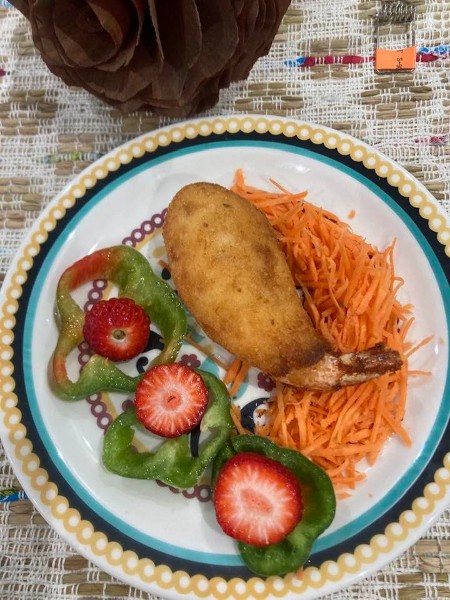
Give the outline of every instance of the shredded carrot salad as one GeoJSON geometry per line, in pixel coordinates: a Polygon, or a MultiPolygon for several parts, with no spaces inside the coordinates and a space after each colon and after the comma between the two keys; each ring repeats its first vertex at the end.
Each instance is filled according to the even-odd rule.
{"type": "MultiPolygon", "coordinates": [[[[363,458],[373,465],[387,439],[396,433],[406,445],[412,444],[409,435],[402,424],[405,412],[409,356],[420,346],[428,342],[428,338],[415,347],[405,338],[412,324],[411,305],[401,305],[396,296],[404,281],[394,273],[393,255],[395,242],[381,251],[353,232],[350,227],[333,214],[305,201],[306,192],[292,194],[273,181],[277,192],[268,192],[246,185],[242,171],[238,170],[232,190],[253,203],[265,213],[277,234],[297,287],[303,291],[305,307],[317,330],[342,353],[364,350],[381,341],[400,352],[404,366],[397,372],[354,386],[346,387],[334,392],[301,391],[278,383],[266,414],[266,425],[257,426],[256,432],[284,446],[299,450],[327,471],[337,488],[352,488],[365,477],[356,467],[363,458]]],[[[235,391],[246,367],[234,360],[226,377],[235,391]]]]}

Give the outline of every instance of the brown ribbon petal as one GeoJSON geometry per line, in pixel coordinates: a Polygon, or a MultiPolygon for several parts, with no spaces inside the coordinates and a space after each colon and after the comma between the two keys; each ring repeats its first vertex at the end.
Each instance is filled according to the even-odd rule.
{"type": "Polygon", "coordinates": [[[127,67],[122,68],[112,72],[95,69],[72,70],[71,74],[79,86],[84,87],[89,91],[96,94],[118,103],[125,102],[136,96],[139,92],[147,87],[151,81],[157,78],[159,71],[156,62],[152,60],[145,48],[139,47],[136,51],[132,60],[127,67]]]}
{"type": "Polygon", "coordinates": [[[24,16],[28,18],[30,10],[29,4],[28,0],[14,0],[14,5],[24,16]]]}
{"type": "Polygon", "coordinates": [[[65,62],[74,66],[87,68],[101,65],[110,64],[114,70],[130,61],[139,39],[145,17],[145,9],[143,3],[130,1],[118,3],[96,0],[84,2],[80,11],[80,3],[76,0],[56,1],[53,16],[53,23],[55,35],[66,58],[65,62]]]}
{"type": "Polygon", "coordinates": [[[34,42],[51,71],[64,80],[67,84],[81,86],[100,99],[125,111],[143,108],[169,116],[188,116],[212,106],[217,100],[220,90],[231,82],[247,77],[256,60],[268,51],[291,0],[29,0],[10,0],[29,18],[34,42]]]}
{"type": "Polygon", "coordinates": [[[231,0],[197,0],[197,8],[199,12],[202,34],[202,49],[198,60],[191,70],[183,90],[183,96],[190,97],[207,81],[221,73],[231,61],[239,44],[239,33],[231,0]],[[219,13],[222,18],[217,19],[219,13]]]}

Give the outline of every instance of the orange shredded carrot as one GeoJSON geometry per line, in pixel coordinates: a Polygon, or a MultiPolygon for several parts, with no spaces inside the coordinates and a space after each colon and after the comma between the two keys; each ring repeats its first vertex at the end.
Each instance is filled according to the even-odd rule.
{"type": "MultiPolygon", "coordinates": [[[[415,345],[405,339],[413,322],[410,304],[402,305],[396,297],[404,282],[395,274],[393,256],[395,241],[384,250],[380,250],[355,233],[335,215],[306,201],[304,192],[294,194],[271,179],[277,191],[264,191],[246,184],[243,172],[239,170],[236,174],[232,190],[258,207],[264,212],[275,230],[297,286],[303,291],[305,307],[318,331],[341,352],[356,352],[382,341],[400,352],[404,364],[399,371],[361,384],[331,392],[302,391],[277,383],[273,399],[266,411],[265,423],[256,427],[256,432],[282,445],[297,449],[324,468],[344,495],[366,476],[358,470],[358,463],[364,459],[373,465],[388,438],[396,434],[407,445],[411,444],[410,436],[402,424],[405,414],[408,373],[421,373],[408,370],[408,358],[431,339],[426,339],[415,345]]],[[[232,363],[227,374],[228,381],[237,381],[242,365],[232,363]]],[[[354,210],[347,217],[353,218],[354,210]]]]}
{"type": "Polygon", "coordinates": [[[234,379],[229,389],[229,393],[231,397],[235,396],[239,390],[240,387],[244,381],[246,377],[250,367],[247,363],[241,362],[240,368],[236,374],[234,379]]]}
{"type": "Polygon", "coordinates": [[[252,433],[242,426],[241,421],[241,412],[240,408],[236,405],[232,405],[230,411],[231,417],[238,433],[238,434],[243,435],[249,434],[252,433]]]}
{"type": "Polygon", "coordinates": [[[161,266],[170,272],[170,267],[168,263],[162,259],[158,259],[160,260],[158,261],[161,266]]]}
{"type": "Polygon", "coordinates": [[[351,494],[347,492],[339,492],[337,495],[338,499],[343,500],[351,497],[351,494]]]}
{"type": "Polygon", "coordinates": [[[432,372],[431,371],[419,370],[408,370],[407,375],[410,376],[431,376],[432,374],[432,372]]]}
{"type": "Polygon", "coordinates": [[[241,367],[242,363],[241,359],[235,358],[234,358],[229,366],[226,371],[226,373],[223,379],[224,384],[232,383],[234,380],[241,367]]]}
{"type": "Polygon", "coordinates": [[[409,357],[419,349],[428,343],[433,339],[433,336],[429,336],[410,349],[404,354],[409,357]]]}

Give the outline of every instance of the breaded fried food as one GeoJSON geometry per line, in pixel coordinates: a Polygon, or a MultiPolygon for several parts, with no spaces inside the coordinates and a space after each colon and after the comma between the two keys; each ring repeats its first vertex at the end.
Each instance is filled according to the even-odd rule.
{"type": "Polygon", "coordinates": [[[196,183],[184,187],[175,196],[169,206],[163,230],[163,234],[173,279],[181,299],[208,336],[236,356],[280,381],[306,389],[332,389],[366,380],[391,370],[396,370],[402,364],[398,353],[382,345],[358,354],[337,356],[327,342],[316,331],[300,300],[284,255],[280,248],[274,231],[264,214],[247,200],[216,184],[196,183]]]}
{"type": "Polygon", "coordinates": [[[298,297],[289,269],[272,228],[264,214],[248,202],[219,185],[200,183],[187,186],[176,195],[169,207],[165,222],[163,233],[173,280],[181,298],[208,336],[234,354],[272,374],[285,375],[292,365],[307,366],[316,363],[323,355],[328,346],[316,332],[298,297]]]}

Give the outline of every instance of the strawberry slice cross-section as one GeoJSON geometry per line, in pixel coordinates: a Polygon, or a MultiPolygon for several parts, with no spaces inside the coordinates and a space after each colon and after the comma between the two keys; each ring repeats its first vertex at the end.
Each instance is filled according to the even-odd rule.
{"type": "Polygon", "coordinates": [[[169,438],[176,437],[193,430],[200,422],[206,410],[208,402],[208,391],[200,375],[188,367],[179,363],[156,365],[146,373],[136,389],[135,402],[136,413],[137,417],[148,430],[157,435],[169,438]]]}
{"type": "Polygon", "coordinates": [[[250,452],[241,452],[232,457],[224,466],[218,476],[214,492],[214,505],[218,522],[226,534],[242,542],[256,546],[265,546],[279,542],[294,529],[301,519],[303,507],[300,486],[296,477],[287,467],[276,461],[261,454],[250,452]]]}
{"type": "Polygon", "coordinates": [[[85,315],[85,321],[83,329],[83,334],[87,342],[96,353],[113,361],[124,361],[135,357],[145,349],[150,335],[150,319],[144,309],[137,304],[132,299],[124,297],[98,301],[85,315]]]}

